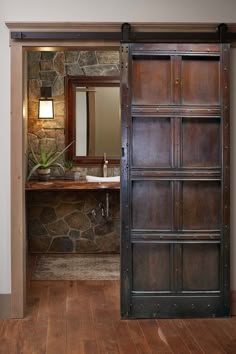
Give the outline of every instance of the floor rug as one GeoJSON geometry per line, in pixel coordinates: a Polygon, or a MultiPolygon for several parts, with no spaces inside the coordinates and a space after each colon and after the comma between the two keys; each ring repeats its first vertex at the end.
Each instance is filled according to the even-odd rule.
{"type": "Polygon", "coordinates": [[[41,255],[37,257],[35,267],[32,273],[32,280],[118,280],[120,277],[120,255],[41,255]]]}

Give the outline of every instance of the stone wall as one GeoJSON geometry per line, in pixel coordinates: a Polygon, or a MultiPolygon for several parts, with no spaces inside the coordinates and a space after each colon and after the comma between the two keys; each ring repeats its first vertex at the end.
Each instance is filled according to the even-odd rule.
{"type": "MultiPolygon", "coordinates": [[[[64,79],[66,75],[81,75],[90,76],[96,75],[100,76],[115,75],[119,75],[119,51],[59,51],[55,52],[41,51],[29,51],[28,56],[28,139],[31,146],[35,153],[39,154],[42,144],[48,151],[55,147],[60,152],[65,146],[65,134],[64,130],[65,112],[65,98],[64,79]],[[40,97],[40,86],[48,86],[52,87],[52,93],[54,101],[54,109],[55,119],[51,120],[38,120],[38,100],[40,97]]],[[[60,169],[55,168],[51,171],[53,175],[61,174],[60,169]]],[[[109,172],[111,176],[116,174],[116,171],[111,168],[109,172]]],[[[84,173],[92,174],[94,171],[87,171],[85,168],[84,173]]],[[[33,166],[29,159],[28,170],[33,166]]],[[[63,156],[58,162],[63,163],[63,156]]],[[[100,167],[99,174],[102,172],[100,167]]]]}
{"type": "MultiPolygon", "coordinates": [[[[120,235],[119,226],[120,222],[119,211],[119,191],[110,191],[110,217],[106,218],[101,215],[100,203],[105,204],[105,191],[90,192],[86,191],[61,191],[57,192],[31,191],[26,195],[29,249],[31,253],[119,253],[120,235]]],[[[64,76],[69,75],[119,75],[119,52],[97,51],[75,51],[41,52],[28,52],[28,139],[34,151],[39,154],[42,145],[49,149],[53,147],[62,150],[65,145],[64,123],[65,109],[64,76]],[[38,120],[38,102],[41,86],[51,86],[53,95],[55,119],[51,120],[38,120]]],[[[102,175],[102,166],[81,168],[81,174],[102,175]]],[[[119,167],[113,168],[108,167],[108,176],[120,175],[119,167]]],[[[61,173],[55,168],[52,172],[55,176],[61,173]]],[[[63,163],[63,156],[59,162],[63,163]]],[[[29,170],[31,165],[29,161],[29,170]]]]}
{"type": "Polygon", "coordinates": [[[120,222],[119,199],[119,191],[109,191],[109,198],[110,205],[108,218],[102,215],[102,210],[101,205],[105,206],[105,200],[106,196],[105,191],[61,191],[57,192],[39,191],[41,192],[33,191],[27,192],[27,220],[29,249],[31,253],[118,253],[120,248],[120,222]]]}

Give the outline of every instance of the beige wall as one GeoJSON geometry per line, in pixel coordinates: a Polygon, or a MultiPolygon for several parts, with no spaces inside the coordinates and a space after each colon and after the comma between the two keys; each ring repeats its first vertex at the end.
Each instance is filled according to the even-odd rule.
{"type": "MultiPolygon", "coordinates": [[[[138,0],[134,1],[120,0],[102,0],[92,3],[97,5],[94,7],[90,1],[85,2],[81,0],[72,0],[69,2],[59,2],[55,0],[47,1],[33,2],[29,0],[23,0],[19,2],[11,0],[1,0],[0,5],[0,41],[1,45],[0,66],[0,117],[1,121],[0,138],[1,163],[0,214],[1,233],[0,238],[1,245],[0,250],[0,293],[11,293],[10,271],[10,163],[10,68],[9,33],[3,22],[16,21],[49,21],[53,22],[58,21],[97,21],[118,22],[122,21],[137,22],[211,22],[219,23],[222,22],[236,22],[236,0],[178,0],[138,0]]],[[[234,182],[236,174],[236,163],[232,157],[232,190],[231,194],[232,206],[232,236],[236,226],[234,212],[236,200],[236,190],[234,194],[234,182]]],[[[236,271],[232,276],[233,289],[236,289],[236,271]]],[[[236,244],[232,240],[232,250],[235,250],[234,254],[236,257],[236,244]]],[[[236,137],[236,127],[233,126],[231,130],[236,137]]],[[[236,54],[232,58],[236,68],[236,54]]],[[[234,81],[231,86],[236,87],[236,78],[234,81]]],[[[232,109],[234,115],[236,107],[232,109]]],[[[236,261],[232,268],[236,268],[236,261]]],[[[233,145],[232,152],[235,147],[233,141],[233,145]]],[[[236,105],[232,99],[233,106],[236,105]]]]}

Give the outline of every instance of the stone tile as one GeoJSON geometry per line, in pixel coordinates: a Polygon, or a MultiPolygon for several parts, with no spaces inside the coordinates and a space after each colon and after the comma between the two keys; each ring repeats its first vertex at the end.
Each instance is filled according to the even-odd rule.
{"type": "Polygon", "coordinates": [[[44,71],[53,70],[53,61],[51,60],[45,60],[40,62],[40,67],[41,71],[44,71]]]}
{"type": "Polygon", "coordinates": [[[96,208],[91,210],[87,215],[89,218],[92,224],[95,225],[99,224],[104,222],[104,217],[102,215],[102,211],[100,207],[98,207],[96,208]]]}
{"type": "Polygon", "coordinates": [[[64,77],[60,76],[58,76],[55,80],[53,86],[53,91],[52,89],[53,96],[57,96],[64,95],[64,77]]]}
{"type": "Polygon", "coordinates": [[[93,209],[95,209],[98,205],[98,203],[94,194],[94,193],[87,192],[86,195],[85,201],[84,204],[84,209],[83,209],[85,213],[87,213],[93,209]]]}
{"type": "Polygon", "coordinates": [[[95,51],[81,51],[79,57],[78,62],[81,67],[85,66],[94,65],[98,63],[95,51]]]}
{"type": "Polygon", "coordinates": [[[95,242],[90,240],[85,239],[81,239],[76,241],[75,250],[78,253],[90,253],[97,252],[98,250],[98,248],[95,242]]]}
{"type": "Polygon", "coordinates": [[[66,235],[68,233],[69,229],[67,224],[62,220],[58,220],[50,224],[47,224],[47,229],[52,236],[66,235]]]}
{"type": "Polygon", "coordinates": [[[37,61],[38,62],[40,61],[41,57],[41,52],[39,51],[29,51],[27,54],[28,64],[29,66],[33,63],[37,61]]]}
{"type": "Polygon", "coordinates": [[[37,130],[35,133],[35,135],[36,135],[38,139],[42,139],[46,137],[45,132],[45,130],[43,129],[39,129],[41,130],[37,130]]]}
{"type": "Polygon", "coordinates": [[[40,78],[41,80],[45,80],[51,82],[53,84],[55,79],[57,76],[57,75],[56,71],[52,70],[50,71],[40,71],[40,78]]]}
{"type": "Polygon", "coordinates": [[[44,138],[39,140],[39,150],[41,151],[42,147],[43,148],[45,149],[47,153],[53,151],[57,150],[57,148],[56,139],[52,138],[44,138]]]}
{"type": "Polygon", "coordinates": [[[60,193],[61,197],[61,202],[80,202],[82,201],[81,194],[79,191],[75,193],[74,191],[65,191],[60,193]]]}
{"type": "Polygon", "coordinates": [[[74,212],[64,218],[64,219],[70,227],[70,228],[77,229],[82,231],[88,229],[90,226],[90,221],[88,217],[84,214],[78,211],[74,211],[74,212]]]}
{"type": "Polygon", "coordinates": [[[68,252],[73,252],[73,244],[72,240],[71,240],[67,237],[58,237],[54,238],[50,247],[49,252],[63,252],[61,253],[68,252]]]}
{"type": "Polygon", "coordinates": [[[54,51],[42,51],[41,54],[41,60],[52,60],[56,54],[56,52],[54,51]]]}
{"type": "Polygon", "coordinates": [[[56,138],[56,130],[54,129],[46,129],[44,130],[45,134],[45,137],[52,138],[56,138]]]}
{"type": "Polygon", "coordinates": [[[84,71],[87,76],[107,76],[111,75],[118,76],[120,75],[117,65],[111,65],[105,64],[107,65],[102,65],[84,66],[83,69],[84,71]]]}
{"type": "Polygon", "coordinates": [[[65,103],[63,102],[54,102],[54,113],[56,117],[61,116],[63,116],[64,118],[65,112],[65,103]]]}
{"type": "Polygon", "coordinates": [[[111,234],[98,237],[96,237],[96,243],[100,252],[104,252],[119,253],[120,249],[120,240],[115,233],[111,233],[111,234]]]}
{"type": "Polygon", "coordinates": [[[39,151],[39,141],[38,136],[34,134],[28,133],[28,149],[31,153],[31,150],[33,150],[33,152],[38,153],[39,151]]]}
{"type": "Polygon", "coordinates": [[[98,61],[99,64],[119,64],[120,60],[120,58],[119,51],[96,51],[96,54],[98,61]]]}
{"type": "Polygon", "coordinates": [[[31,207],[31,205],[39,207],[50,206],[50,207],[58,205],[58,202],[60,198],[60,193],[52,191],[31,191],[31,192],[26,194],[27,199],[27,203],[29,203],[29,207],[31,207]]]}
{"type": "Polygon", "coordinates": [[[114,231],[114,222],[109,220],[110,221],[106,221],[105,219],[104,223],[98,224],[100,225],[95,226],[95,234],[96,236],[100,236],[108,234],[114,231]]]}
{"type": "Polygon", "coordinates": [[[114,176],[120,176],[120,167],[114,167],[114,176]]]}
{"type": "Polygon", "coordinates": [[[28,220],[28,228],[30,237],[37,236],[44,236],[48,235],[48,233],[44,225],[40,222],[39,218],[33,218],[28,220]]]}
{"type": "Polygon", "coordinates": [[[56,214],[54,208],[50,207],[44,207],[40,215],[40,219],[43,224],[47,224],[56,220],[57,219],[56,214]]]}
{"type": "Polygon", "coordinates": [[[30,205],[32,206],[28,206],[27,211],[27,216],[28,220],[29,220],[33,218],[39,218],[41,213],[43,209],[43,207],[38,206],[34,206],[30,205]]]}
{"type": "Polygon", "coordinates": [[[54,58],[54,68],[58,74],[63,75],[61,76],[65,75],[65,65],[64,67],[65,61],[65,57],[64,52],[60,51],[62,52],[57,52],[54,58]]]}
{"type": "Polygon", "coordinates": [[[66,203],[62,202],[56,209],[56,213],[59,219],[74,212],[82,209],[83,205],[83,202],[73,203],[66,203]]]}
{"type": "Polygon", "coordinates": [[[103,173],[102,167],[88,167],[87,169],[87,173],[88,175],[97,176],[102,176],[102,171],[103,173]]]}
{"type": "Polygon", "coordinates": [[[84,73],[82,69],[79,64],[75,63],[77,64],[70,64],[66,65],[66,71],[67,75],[73,76],[80,75],[84,75],[84,73]]]}
{"type": "Polygon", "coordinates": [[[35,253],[45,253],[47,252],[51,242],[51,238],[42,236],[38,236],[40,237],[32,237],[29,241],[29,248],[30,252],[35,253]]]}
{"type": "Polygon", "coordinates": [[[65,51],[65,62],[68,63],[74,63],[78,61],[78,57],[80,52],[78,51],[65,51]]]}
{"type": "Polygon", "coordinates": [[[39,79],[40,77],[40,66],[38,61],[34,62],[33,62],[29,65],[28,63],[28,79],[39,79]]]}
{"type": "Polygon", "coordinates": [[[37,118],[38,120],[38,101],[29,101],[28,104],[28,114],[29,118],[37,118]]]}
{"type": "Polygon", "coordinates": [[[76,240],[80,238],[80,236],[81,232],[78,230],[70,230],[69,235],[69,237],[76,240]]]}
{"type": "Polygon", "coordinates": [[[92,228],[89,229],[81,233],[81,237],[89,240],[94,240],[94,232],[92,228]]]}
{"type": "Polygon", "coordinates": [[[50,120],[44,120],[43,123],[43,127],[46,129],[59,129],[64,128],[65,120],[64,122],[64,117],[55,117],[54,119],[50,120]]]}
{"type": "Polygon", "coordinates": [[[28,80],[29,99],[29,100],[34,99],[38,99],[40,98],[40,94],[41,80],[37,79],[32,79],[28,80]]]}

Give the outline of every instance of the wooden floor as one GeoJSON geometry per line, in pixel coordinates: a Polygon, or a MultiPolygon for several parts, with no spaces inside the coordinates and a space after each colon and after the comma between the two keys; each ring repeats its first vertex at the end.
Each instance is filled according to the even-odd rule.
{"type": "Polygon", "coordinates": [[[43,354],[126,354],[175,353],[179,354],[190,353],[204,353],[208,354],[225,353],[236,353],[236,318],[222,319],[216,319],[162,320],[140,320],[120,321],[119,316],[119,281],[82,281],[78,282],[54,281],[48,282],[44,281],[31,281],[30,286],[27,315],[24,320],[0,320],[0,354],[43,354]]]}

